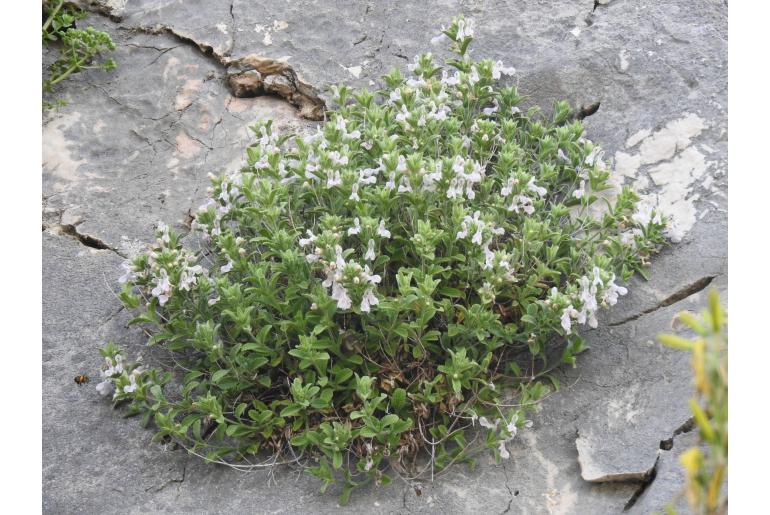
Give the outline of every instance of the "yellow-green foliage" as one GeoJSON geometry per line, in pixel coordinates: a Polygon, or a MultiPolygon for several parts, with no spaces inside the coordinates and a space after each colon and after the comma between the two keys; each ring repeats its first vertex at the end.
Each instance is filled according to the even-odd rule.
{"type": "Polygon", "coordinates": [[[720,305],[717,292],[711,291],[709,298],[709,306],[699,319],[687,312],[680,313],[677,318],[698,334],[695,339],[689,340],[670,334],[660,336],[660,341],[669,347],[691,351],[696,395],[690,401],[694,419],[706,451],[697,446],[687,450],[681,455],[680,460],[685,469],[687,478],[686,493],[692,512],[700,514],[721,514],[727,512],[727,498],[722,491],[722,485],[727,476],[728,458],[728,394],[727,313],[720,305]]]}

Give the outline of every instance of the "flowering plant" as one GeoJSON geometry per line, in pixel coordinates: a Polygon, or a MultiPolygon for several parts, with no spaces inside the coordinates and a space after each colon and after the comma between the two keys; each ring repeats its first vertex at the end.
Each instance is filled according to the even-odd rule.
{"type": "Polygon", "coordinates": [[[549,391],[547,348],[562,345],[561,361],[572,364],[586,345],[576,331],[579,323],[596,327],[599,306],[612,306],[627,290],[615,282],[627,280],[664,241],[665,220],[625,187],[607,201],[610,175],[599,148],[583,137],[583,128],[565,102],[557,102],[552,119],[519,107],[522,98],[514,86],[496,87],[497,81],[515,70],[485,59],[473,62],[467,52],[473,33],[471,21],[458,16],[444,32],[456,56],[441,68],[428,53],[415,58],[409,78],[396,69],[385,77],[385,90],[354,92],[342,85],[333,89],[337,110],[311,135],[277,135],[268,120],[253,127],[258,141],[247,149],[247,165],[235,174],[211,177],[210,197],[197,213],[192,227],[207,243],[199,254],[184,249],[174,231],[161,224],[154,247],[125,265],[123,303],[141,312],[133,321],[155,329],[149,343],[165,346],[185,371],[181,391],[172,396],[159,384],[169,379],[151,368],[139,373],[137,390],[116,389],[116,396],[155,421],[160,436],[171,438],[196,455],[241,469],[257,467],[253,454],[265,449],[275,456],[267,463],[319,461],[308,470],[323,481],[323,490],[341,476],[344,502],[352,488],[369,480],[386,484],[394,473],[408,480],[432,476],[455,462],[472,462],[473,452],[487,447],[497,459],[509,457],[506,445],[527,422],[526,413],[549,391]]]}

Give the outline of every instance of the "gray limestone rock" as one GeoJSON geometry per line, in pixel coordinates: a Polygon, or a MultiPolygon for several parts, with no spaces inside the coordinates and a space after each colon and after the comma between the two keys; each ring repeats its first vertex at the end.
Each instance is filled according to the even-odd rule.
{"type": "Polygon", "coordinates": [[[708,288],[727,289],[727,11],[722,2],[707,0],[660,2],[582,2],[533,0],[385,2],[260,2],[248,1],[91,0],[97,10],[87,21],[114,36],[118,69],[110,73],[90,69],[66,79],[58,92],[69,105],[46,115],[43,124],[43,509],[45,513],[95,512],[100,513],[618,513],[635,497],[651,468],[657,474],[630,506],[634,513],[662,509],[681,483],[673,453],[688,435],[676,436],[672,452],[659,448],[689,416],[686,403],[691,394],[688,356],[656,344],[656,334],[671,330],[671,319],[679,309],[700,310],[708,288]],[[599,111],[584,120],[588,137],[602,144],[624,181],[641,189],[652,203],[673,214],[683,237],[653,261],[650,281],[633,279],[628,297],[600,316],[600,329],[585,334],[591,350],[579,356],[577,368],[556,371],[563,387],[544,401],[530,428],[509,445],[511,459],[496,467],[481,455],[476,471],[458,467],[416,490],[398,479],[390,488],[369,487],[354,495],[348,508],[338,507],[336,493],[318,494],[318,480],[285,467],[246,474],[206,463],[157,442],[133,419],[122,419],[90,385],[78,387],[72,379],[82,372],[97,378],[100,362],[96,349],[110,339],[126,347],[130,355],[163,362],[163,351],[146,349],[141,331],[125,328],[129,317],[113,294],[122,258],[137,253],[152,236],[155,223],[162,219],[186,233],[190,215],[206,199],[207,175],[240,166],[250,139],[249,124],[270,117],[279,131],[302,131],[314,126],[287,99],[301,90],[283,73],[265,75],[259,65],[236,68],[247,56],[259,63],[282,63],[319,98],[325,98],[330,85],[341,82],[375,89],[390,67],[404,68],[416,53],[430,49],[441,59],[447,50],[431,41],[458,11],[477,20],[473,56],[488,57],[518,68],[514,81],[533,104],[548,108],[562,97],[581,107],[600,101],[599,111]],[[235,97],[230,78],[249,72],[261,82],[253,89],[283,96],[235,97]]]}

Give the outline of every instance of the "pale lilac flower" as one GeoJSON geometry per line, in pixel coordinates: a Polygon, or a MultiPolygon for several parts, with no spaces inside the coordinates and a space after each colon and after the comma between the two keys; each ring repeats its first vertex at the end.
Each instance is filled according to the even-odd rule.
{"type": "Polygon", "coordinates": [[[405,122],[406,120],[410,115],[410,114],[405,104],[402,104],[400,110],[396,116],[395,115],[395,120],[399,122],[405,122]]]}
{"type": "Polygon", "coordinates": [[[365,280],[372,284],[379,284],[381,281],[381,276],[376,274],[371,274],[371,271],[368,265],[365,265],[364,269],[363,276],[365,280]]]}
{"type": "Polygon", "coordinates": [[[384,238],[390,238],[391,236],[391,232],[385,228],[384,221],[382,218],[379,223],[379,225],[376,232],[378,236],[380,236],[384,238]]]}
{"type": "Polygon", "coordinates": [[[473,236],[471,240],[471,242],[475,244],[480,245],[482,244],[482,236],[483,225],[478,223],[476,231],[473,236]]]}
{"type": "Polygon", "coordinates": [[[333,286],[331,298],[337,301],[337,307],[340,309],[349,309],[352,305],[352,301],[348,295],[347,290],[339,282],[335,282],[333,286]]]}
{"type": "Polygon", "coordinates": [[[307,232],[308,237],[306,238],[300,238],[299,243],[300,247],[305,247],[316,240],[317,236],[314,235],[312,231],[308,229],[307,232]]]}
{"type": "Polygon", "coordinates": [[[527,185],[528,190],[529,190],[535,193],[540,197],[544,196],[547,192],[546,188],[536,185],[534,181],[534,177],[531,177],[527,185]]]}
{"type": "Polygon", "coordinates": [[[479,423],[482,427],[493,430],[496,429],[499,423],[499,419],[495,419],[494,423],[490,422],[486,417],[482,416],[483,417],[479,417],[479,423]]]}
{"type": "Polygon", "coordinates": [[[353,183],[351,190],[351,194],[349,198],[349,200],[359,201],[361,200],[358,193],[359,189],[359,184],[357,183],[353,183]]]}
{"type": "Polygon", "coordinates": [[[402,176],[397,191],[400,193],[408,192],[412,192],[413,191],[409,180],[407,176],[402,176]]]}
{"type": "Polygon", "coordinates": [[[474,23],[473,19],[462,19],[457,22],[458,29],[457,32],[457,39],[461,40],[467,37],[473,37],[474,31],[474,23]]]}
{"type": "Polygon", "coordinates": [[[227,272],[231,271],[234,265],[234,263],[228,256],[228,262],[220,267],[220,271],[223,273],[227,273],[227,272]]]}
{"type": "Polygon", "coordinates": [[[464,184],[462,180],[457,178],[452,178],[450,181],[449,187],[447,190],[447,198],[453,199],[459,196],[461,197],[464,184]]]}
{"type": "Polygon", "coordinates": [[[516,73],[515,68],[511,67],[505,67],[502,62],[499,60],[493,65],[492,74],[493,79],[497,80],[501,78],[501,75],[506,75],[510,76],[516,73]]]}
{"type": "Polygon", "coordinates": [[[327,188],[332,188],[332,187],[341,185],[342,183],[341,175],[339,170],[336,170],[328,174],[327,179],[327,188]]]}
{"type": "Polygon", "coordinates": [[[502,187],[501,192],[501,196],[505,197],[509,196],[512,192],[513,191],[513,187],[518,183],[518,179],[514,177],[509,177],[507,180],[506,185],[502,187]]]}
{"type": "Polygon", "coordinates": [[[585,197],[586,193],[585,186],[586,188],[586,181],[581,179],[580,183],[580,187],[574,191],[573,190],[572,196],[577,199],[581,199],[585,197]]]}
{"type": "Polygon", "coordinates": [[[521,209],[527,214],[531,214],[535,212],[534,206],[531,199],[525,195],[517,195],[516,197],[515,195],[511,204],[507,209],[510,211],[519,212],[519,209],[521,209]]]}
{"type": "Polygon", "coordinates": [[[165,269],[161,269],[160,277],[157,282],[156,286],[151,290],[151,294],[158,299],[161,306],[165,304],[168,300],[170,296],[171,292],[171,286],[168,275],[165,269]]]}
{"type": "Polygon", "coordinates": [[[507,441],[503,440],[499,442],[498,446],[498,450],[502,459],[509,459],[510,455],[505,445],[507,441]]]}
{"type": "MultiPolygon", "coordinates": [[[[493,106],[484,108],[482,111],[483,114],[487,116],[491,116],[499,110],[499,106],[497,102],[498,101],[495,101],[493,106]]],[[[486,138],[487,136],[485,133],[484,137],[486,138]]]]}
{"type": "Polygon", "coordinates": [[[130,393],[135,391],[137,387],[137,384],[135,380],[133,375],[131,376],[130,377],[130,382],[129,384],[124,386],[123,388],[123,392],[126,393],[130,393]]]}
{"type": "Polygon", "coordinates": [[[442,70],[442,75],[441,82],[446,85],[451,87],[456,85],[460,83],[459,76],[459,71],[455,71],[451,78],[446,71],[447,70],[442,70]]]}
{"type": "Polygon", "coordinates": [[[603,302],[611,306],[615,305],[618,299],[618,295],[622,296],[627,294],[628,290],[625,287],[614,284],[615,277],[614,273],[607,284],[607,287],[603,296],[603,302]]]}
{"type": "Polygon", "coordinates": [[[130,281],[132,282],[137,278],[136,274],[133,269],[133,267],[130,261],[128,260],[121,263],[121,267],[124,269],[125,273],[118,279],[119,283],[123,284],[130,281]]]}
{"type": "Polygon", "coordinates": [[[571,303],[568,307],[563,310],[561,317],[561,327],[565,330],[566,334],[571,334],[571,318],[577,318],[578,312],[571,303]]]}
{"type": "Polygon", "coordinates": [[[596,165],[599,169],[603,170],[607,167],[604,161],[603,162],[604,151],[599,148],[601,147],[594,147],[585,160],[585,164],[591,166],[596,165]]]}
{"type": "Polygon", "coordinates": [[[391,172],[388,179],[387,183],[385,184],[385,188],[389,190],[395,189],[396,187],[395,180],[396,174],[395,172],[391,172]]]}
{"type": "Polygon", "coordinates": [[[354,225],[347,230],[347,234],[350,236],[351,235],[355,235],[359,234],[361,230],[360,220],[357,216],[355,219],[354,217],[354,225]]]}
{"type": "Polygon", "coordinates": [[[372,261],[376,258],[374,250],[375,244],[374,240],[369,238],[367,246],[367,251],[364,257],[364,259],[368,261],[372,261]]]}
{"type": "Polygon", "coordinates": [[[372,288],[368,288],[364,293],[360,307],[361,312],[370,312],[370,306],[379,304],[379,300],[374,294],[372,288]]]}

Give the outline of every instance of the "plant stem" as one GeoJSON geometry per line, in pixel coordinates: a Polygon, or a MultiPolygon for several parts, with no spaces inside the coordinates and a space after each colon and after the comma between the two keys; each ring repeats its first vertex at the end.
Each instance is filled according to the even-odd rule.
{"type": "Polygon", "coordinates": [[[59,76],[52,80],[49,84],[52,86],[63,80],[73,72],[81,67],[81,66],[91,55],[87,55],[72,65],[59,76]]]}
{"type": "Polygon", "coordinates": [[[53,21],[53,19],[63,5],[64,1],[65,0],[60,0],[57,5],[49,15],[46,21],[43,25],[42,27],[42,31],[45,32],[53,21]]]}

